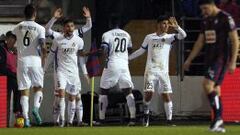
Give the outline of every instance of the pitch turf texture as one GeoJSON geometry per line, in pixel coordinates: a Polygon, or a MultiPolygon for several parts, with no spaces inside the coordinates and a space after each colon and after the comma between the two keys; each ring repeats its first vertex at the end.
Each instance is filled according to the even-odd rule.
{"type": "MultiPolygon", "coordinates": [[[[96,127],[92,128],[88,127],[67,127],[63,128],[53,127],[45,127],[47,128],[41,127],[37,128],[37,127],[17,129],[15,128],[10,128],[0,129],[0,135],[213,135],[222,134],[220,133],[213,133],[208,131],[208,126],[199,125],[199,126],[193,125],[195,126],[178,126],[174,127],[160,126],[152,126],[147,128],[138,126],[136,127],[117,127],[113,126],[109,127],[96,127]]],[[[223,134],[225,135],[240,135],[240,126],[238,125],[228,125],[226,126],[227,132],[223,134]]]]}

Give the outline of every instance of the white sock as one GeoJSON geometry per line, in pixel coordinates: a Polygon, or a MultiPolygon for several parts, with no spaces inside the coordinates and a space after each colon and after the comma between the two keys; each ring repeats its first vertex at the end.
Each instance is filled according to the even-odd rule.
{"type": "Polygon", "coordinates": [[[133,94],[132,93],[127,96],[126,97],[127,102],[130,114],[130,118],[133,119],[135,119],[136,115],[136,113],[135,100],[133,94]]]}
{"type": "Polygon", "coordinates": [[[53,115],[54,123],[58,123],[59,122],[60,112],[59,102],[60,98],[57,96],[54,97],[53,110],[53,115]]]}
{"type": "Polygon", "coordinates": [[[72,124],[74,119],[76,107],[76,101],[75,100],[73,101],[68,101],[68,122],[72,124]]]}
{"type": "Polygon", "coordinates": [[[172,118],[173,106],[172,101],[168,101],[170,102],[164,102],[164,106],[167,120],[172,120],[172,118]]]}
{"type": "Polygon", "coordinates": [[[108,104],[108,99],[107,95],[99,95],[99,118],[100,120],[104,120],[105,119],[105,115],[108,104]]]}
{"type": "Polygon", "coordinates": [[[65,121],[65,98],[60,98],[59,102],[60,112],[60,119],[63,121],[65,121]]]}
{"type": "Polygon", "coordinates": [[[22,107],[22,109],[23,113],[22,111],[23,116],[25,119],[29,119],[28,113],[29,111],[29,97],[27,96],[21,96],[20,103],[22,107]]]}
{"type": "Polygon", "coordinates": [[[149,114],[150,111],[149,106],[151,102],[151,101],[146,102],[148,101],[144,101],[144,107],[143,105],[144,113],[145,114],[149,114]]]}
{"type": "Polygon", "coordinates": [[[43,94],[42,91],[37,91],[34,96],[34,107],[38,109],[39,109],[43,98],[43,94]]]}
{"type": "Polygon", "coordinates": [[[77,101],[76,106],[76,111],[78,122],[79,123],[83,122],[82,121],[83,115],[83,107],[82,100],[81,99],[77,101]]]}

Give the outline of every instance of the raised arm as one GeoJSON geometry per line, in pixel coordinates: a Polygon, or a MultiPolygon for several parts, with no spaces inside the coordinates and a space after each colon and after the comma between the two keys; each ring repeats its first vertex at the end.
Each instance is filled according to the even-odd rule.
{"type": "Polygon", "coordinates": [[[63,16],[62,11],[62,10],[63,9],[59,8],[55,11],[54,12],[53,17],[51,19],[45,26],[46,31],[46,35],[53,35],[53,33],[56,32],[52,30],[52,27],[57,20],[63,16]]]}
{"type": "Polygon", "coordinates": [[[84,33],[91,29],[92,27],[91,13],[89,9],[90,8],[88,8],[84,6],[83,9],[83,14],[86,18],[86,24],[80,29],[82,29],[82,33],[84,33]]]}
{"type": "Polygon", "coordinates": [[[176,36],[177,39],[181,40],[185,38],[186,38],[187,35],[185,31],[179,26],[177,21],[176,21],[175,17],[170,17],[169,21],[170,25],[169,26],[173,28],[178,32],[176,36]]]}

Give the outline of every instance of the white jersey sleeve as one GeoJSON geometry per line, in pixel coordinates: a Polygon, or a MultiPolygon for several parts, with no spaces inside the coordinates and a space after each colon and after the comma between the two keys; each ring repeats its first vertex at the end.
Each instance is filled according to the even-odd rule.
{"type": "Polygon", "coordinates": [[[144,40],[141,46],[143,49],[147,50],[148,49],[149,39],[148,35],[147,35],[144,40]]]}
{"type": "Polygon", "coordinates": [[[45,39],[46,35],[45,37],[45,29],[46,28],[43,27],[39,28],[39,37],[37,38],[41,39],[45,39]]]}
{"type": "Polygon", "coordinates": [[[109,47],[110,42],[110,38],[107,33],[104,33],[102,37],[102,40],[101,47],[109,47]]]}
{"type": "Polygon", "coordinates": [[[78,39],[80,39],[78,43],[79,43],[78,46],[78,50],[83,50],[84,46],[84,41],[80,38],[78,39]]]}
{"type": "Polygon", "coordinates": [[[128,48],[132,48],[132,41],[130,35],[129,37],[129,41],[128,48]]]}

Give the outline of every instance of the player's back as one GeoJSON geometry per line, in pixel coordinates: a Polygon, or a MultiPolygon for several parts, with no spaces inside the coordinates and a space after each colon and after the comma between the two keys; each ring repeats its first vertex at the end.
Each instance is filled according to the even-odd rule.
{"type": "Polygon", "coordinates": [[[41,47],[39,43],[39,39],[45,39],[45,28],[33,21],[23,21],[19,23],[13,31],[14,35],[15,33],[17,37],[16,46],[17,44],[18,56],[18,65],[20,66],[33,67],[38,67],[42,65],[41,62],[41,47]]]}
{"type": "Polygon", "coordinates": [[[108,64],[114,65],[120,67],[124,67],[128,66],[128,48],[133,46],[132,45],[132,44],[130,35],[125,31],[117,28],[109,31],[103,34],[103,44],[106,44],[108,47],[108,63],[106,64],[110,65],[108,64]]]}

